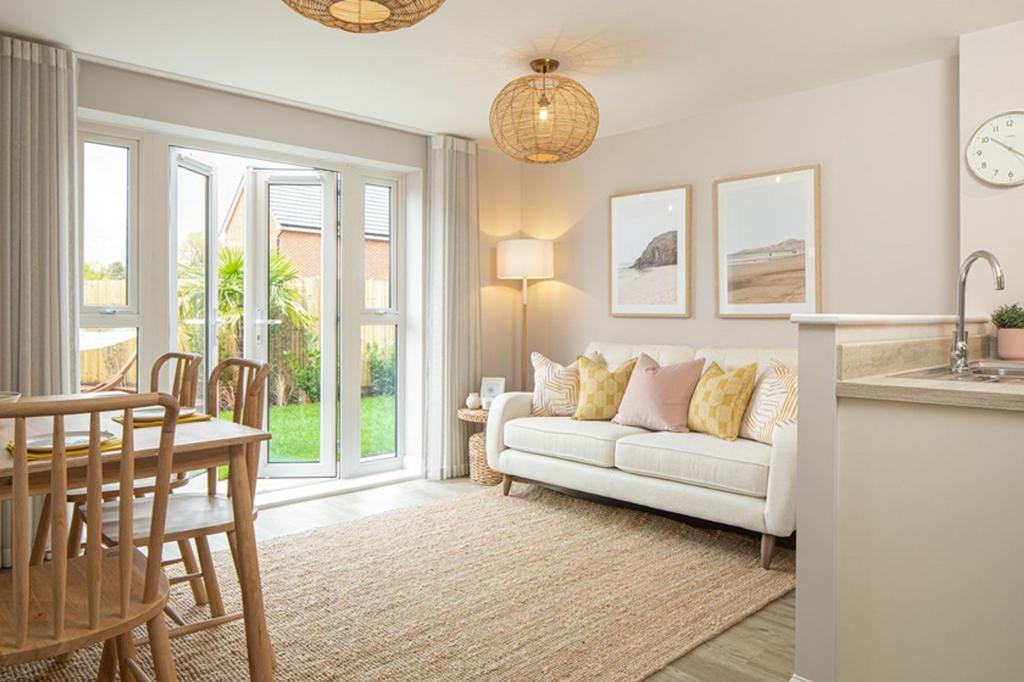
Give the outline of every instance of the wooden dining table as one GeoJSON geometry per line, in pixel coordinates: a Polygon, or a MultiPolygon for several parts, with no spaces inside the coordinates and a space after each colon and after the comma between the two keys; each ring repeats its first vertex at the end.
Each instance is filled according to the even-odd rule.
{"type": "MultiPolygon", "coordinates": [[[[173,471],[178,473],[229,465],[229,487],[235,523],[237,569],[241,591],[250,679],[259,682],[274,680],[274,657],[266,622],[254,528],[253,499],[250,468],[247,464],[246,453],[271,437],[268,432],[221,419],[183,423],[177,426],[174,442],[173,471]]],[[[134,435],[135,457],[134,476],[138,479],[154,476],[161,428],[136,428],[134,435]]],[[[13,439],[13,420],[0,420],[0,502],[12,498],[13,457],[5,445],[13,439]]],[[[29,494],[44,495],[50,491],[50,459],[29,461],[29,494]]],[[[67,484],[69,489],[86,487],[87,457],[67,458],[67,484]]],[[[120,475],[120,451],[102,452],[103,483],[118,482],[120,475]]],[[[27,420],[26,430],[29,437],[51,434],[52,418],[27,420]]],[[[66,430],[88,430],[88,415],[74,415],[66,418],[66,430]]],[[[112,413],[101,417],[102,428],[120,438],[122,426],[113,420],[112,413]]]]}

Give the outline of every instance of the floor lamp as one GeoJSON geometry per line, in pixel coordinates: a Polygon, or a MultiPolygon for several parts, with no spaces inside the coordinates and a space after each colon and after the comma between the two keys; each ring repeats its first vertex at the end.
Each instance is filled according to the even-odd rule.
{"type": "Polygon", "coordinates": [[[548,279],[554,277],[553,252],[553,242],[545,240],[523,239],[500,241],[497,247],[497,278],[502,279],[519,279],[522,283],[521,361],[521,381],[520,390],[527,390],[528,362],[527,339],[527,320],[528,284],[531,279],[548,279]]]}

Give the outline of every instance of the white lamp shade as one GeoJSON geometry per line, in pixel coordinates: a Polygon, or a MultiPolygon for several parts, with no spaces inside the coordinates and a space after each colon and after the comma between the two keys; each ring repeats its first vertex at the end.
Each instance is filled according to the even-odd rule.
{"type": "Polygon", "coordinates": [[[545,279],[554,277],[553,243],[546,240],[519,239],[500,242],[497,247],[497,278],[502,279],[545,279]]]}

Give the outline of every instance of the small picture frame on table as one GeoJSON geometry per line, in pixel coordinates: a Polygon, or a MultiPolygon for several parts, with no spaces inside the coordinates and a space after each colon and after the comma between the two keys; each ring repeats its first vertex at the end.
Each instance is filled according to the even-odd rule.
{"type": "Polygon", "coordinates": [[[504,377],[483,377],[481,383],[481,388],[480,393],[481,399],[484,404],[489,406],[490,402],[505,392],[505,381],[504,377]]]}

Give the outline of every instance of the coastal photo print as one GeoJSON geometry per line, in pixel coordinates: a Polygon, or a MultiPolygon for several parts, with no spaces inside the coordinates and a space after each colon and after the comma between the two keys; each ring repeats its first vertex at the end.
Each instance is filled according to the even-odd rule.
{"type": "Polygon", "coordinates": [[[610,312],[612,316],[635,317],[690,317],[690,185],[671,188],[616,196],[610,199],[610,312]]]}
{"type": "Polygon", "coordinates": [[[808,166],[715,181],[713,188],[714,225],[716,248],[718,317],[787,317],[794,313],[820,312],[821,287],[820,258],[820,166],[808,166]]]}

